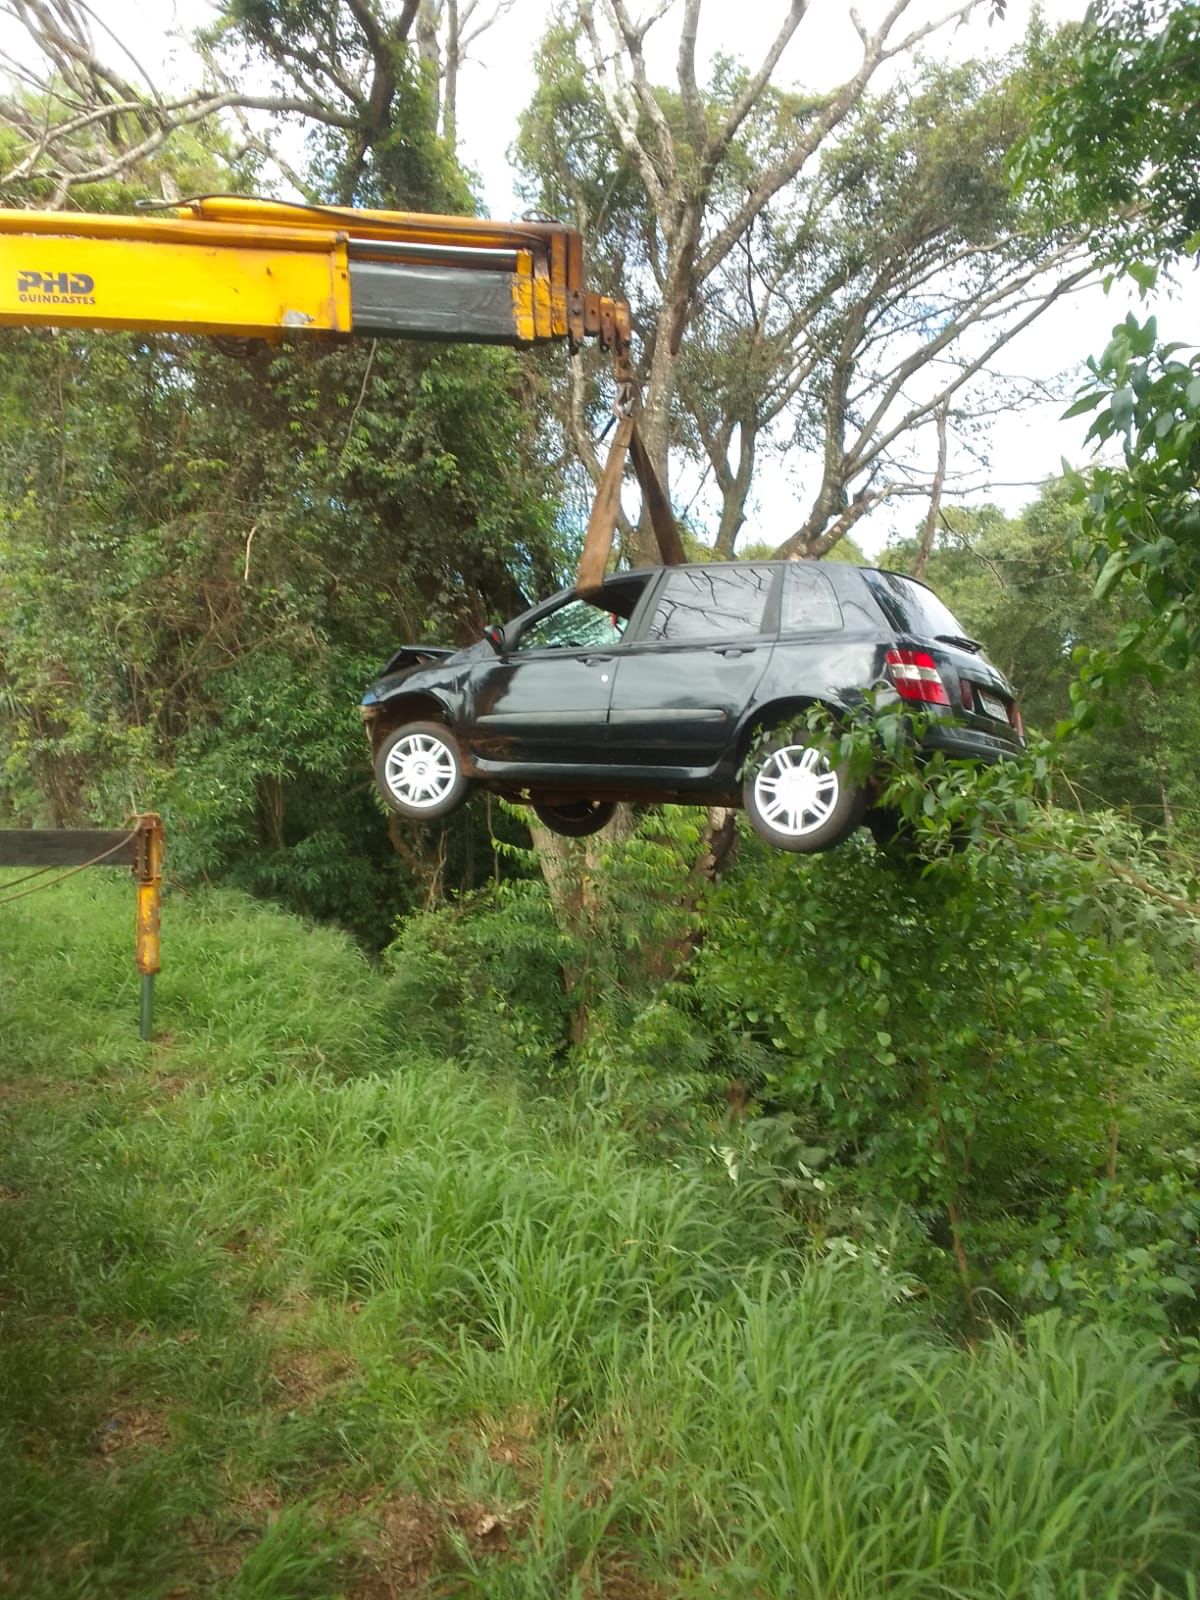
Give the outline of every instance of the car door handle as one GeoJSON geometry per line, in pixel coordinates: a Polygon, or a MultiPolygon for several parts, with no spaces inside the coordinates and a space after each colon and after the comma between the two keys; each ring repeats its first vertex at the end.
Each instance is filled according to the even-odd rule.
{"type": "Polygon", "coordinates": [[[752,653],[754,647],[717,647],[717,653],[727,658],[736,658],[748,653],[752,653]]]}
{"type": "Polygon", "coordinates": [[[600,664],[605,664],[611,662],[613,658],[611,655],[590,655],[582,657],[584,664],[590,666],[600,664]]]}

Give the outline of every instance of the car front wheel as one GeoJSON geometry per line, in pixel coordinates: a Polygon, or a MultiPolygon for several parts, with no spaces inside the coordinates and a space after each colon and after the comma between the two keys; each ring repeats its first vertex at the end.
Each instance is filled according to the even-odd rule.
{"type": "Polygon", "coordinates": [[[446,816],[466,799],[470,784],[463,772],[461,754],[455,737],[444,725],[434,722],[418,722],[401,726],[388,735],[376,753],[374,767],[377,785],[383,798],[390,809],[402,816],[427,821],[446,816]]]}
{"type": "Polygon", "coordinates": [[[849,781],[844,770],[835,768],[818,746],[777,739],[751,758],[743,784],[743,799],[752,827],[767,843],[786,851],[812,853],[827,850],[842,842],[861,823],[866,797],[861,786],[849,781]]]}
{"type": "Polygon", "coordinates": [[[584,837],[598,832],[610,821],[616,810],[615,802],[605,801],[580,800],[553,804],[537,801],[530,801],[530,807],[541,823],[553,832],[570,837],[584,837]]]}

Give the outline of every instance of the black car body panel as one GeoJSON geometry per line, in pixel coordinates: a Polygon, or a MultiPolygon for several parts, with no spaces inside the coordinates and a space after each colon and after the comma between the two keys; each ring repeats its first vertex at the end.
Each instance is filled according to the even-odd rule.
{"type": "Polygon", "coordinates": [[[446,659],[456,653],[453,647],[444,647],[417,645],[404,645],[399,648],[385,664],[382,670],[382,676],[394,674],[404,669],[446,659]]]}
{"type": "Polygon", "coordinates": [[[1019,752],[1023,745],[1011,687],[933,593],[906,576],[844,564],[765,561],[651,569],[612,576],[595,604],[566,589],[461,651],[409,645],[394,655],[362,701],[374,743],[401,723],[435,716],[451,725],[462,751],[464,770],[487,787],[510,794],[737,801],[739,768],[754,729],[819,702],[838,714],[852,712],[872,689],[900,698],[892,679],[888,652],[913,651],[935,664],[948,703],[921,705],[931,721],[925,747],[984,762],[1019,752]]]}

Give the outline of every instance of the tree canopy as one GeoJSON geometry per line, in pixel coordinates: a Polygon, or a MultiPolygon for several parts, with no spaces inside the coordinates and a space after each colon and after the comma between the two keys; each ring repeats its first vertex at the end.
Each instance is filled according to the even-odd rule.
{"type": "MultiPolygon", "coordinates": [[[[858,69],[832,90],[790,88],[779,63],[792,37],[806,38],[805,7],[793,7],[763,60],[753,68],[718,58],[706,83],[697,78],[697,35],[705,15],[694,0],[680,14],[675,82],[652,83],[646,63],[647,36],[662,18],[637,22],[623,3],[568,7],[541,43],[538,90],[516,143],[531,200],[579,225],[593,253],[630,292],[642,349],[646,431],[664,476],[673,450],[715,483],[719,508],[715,547],[731,555],[747,518],[757,466],[789,452],[812,465],[810,498],[771,541],[787,554],[825,555],[874,507],[891,498],[928,495],[933,468],[929,444],[947,415],[970,456],[974,421],[998,402],[987,386],[987,370],[1010,339],[1089,275],[1081,234],[1045,230],[1038,209],[1014,199],[1003,164],[1025,123],[1030,78],[1021,54],[949,69],[920,52],[945,29],[983,10],[972,5],[911,25],[896,5],[874,32],[862,28],[858,69]],[[875,87],[881,69],[902,58],[909,69],[888,88],[875,87]]],[[[561,404],[572,442],[595,475],[589,389],[577,370],[561,404]]],[[[628,534],[633,555],[646,554],[645,529],[628,534]]],[[[1009,383],[1002,403],[1019,404],[1021,385],[1009,383]]]]}
{"type": "MultiPolygon", "coordinates": [[[[1076,35],[1044,56],[1059,78],[1046,90],[1035,127],[1016,160],[1015,170],[1066,226],[1084,221],[1097,259],[1126,273],[1144,291],[1195,257],[1200,240],[1200,6],[1144,0],[1100,0],[1076,35]]],[[[1121,466],[1097,465],[1074,479],[1082,512],[1083,554],[1095,571],[1098,595],[1128,585],[1140,599],[1140,614],[1132,618],[1112,651],[1091,661],[1090,684],[1126,683],[1148,654],[1180,667],[1200,651],[1200,360],[1193,345],[1160,341],[1156,319],[1140,322],[1131,315],[1116,329],[1104,353],[1088,362],[1089,375],[1070,414],[1094,413],[1087,440],[1120,448],[1121,466]]],[[[1083,691],[1080,712],[1091,715],[1092,699],[1083,691]]]]}

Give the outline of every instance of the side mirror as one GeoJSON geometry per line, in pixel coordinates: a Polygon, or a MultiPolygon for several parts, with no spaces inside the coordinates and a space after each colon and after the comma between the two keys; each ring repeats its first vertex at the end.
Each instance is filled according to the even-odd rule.
{"type": "Polygon", "coordinates": [[[504,641],[503,629],[499,624],[491,623],[483,629],[483,639],[490,644],[497,654],[502,652],[504,641]]]}

